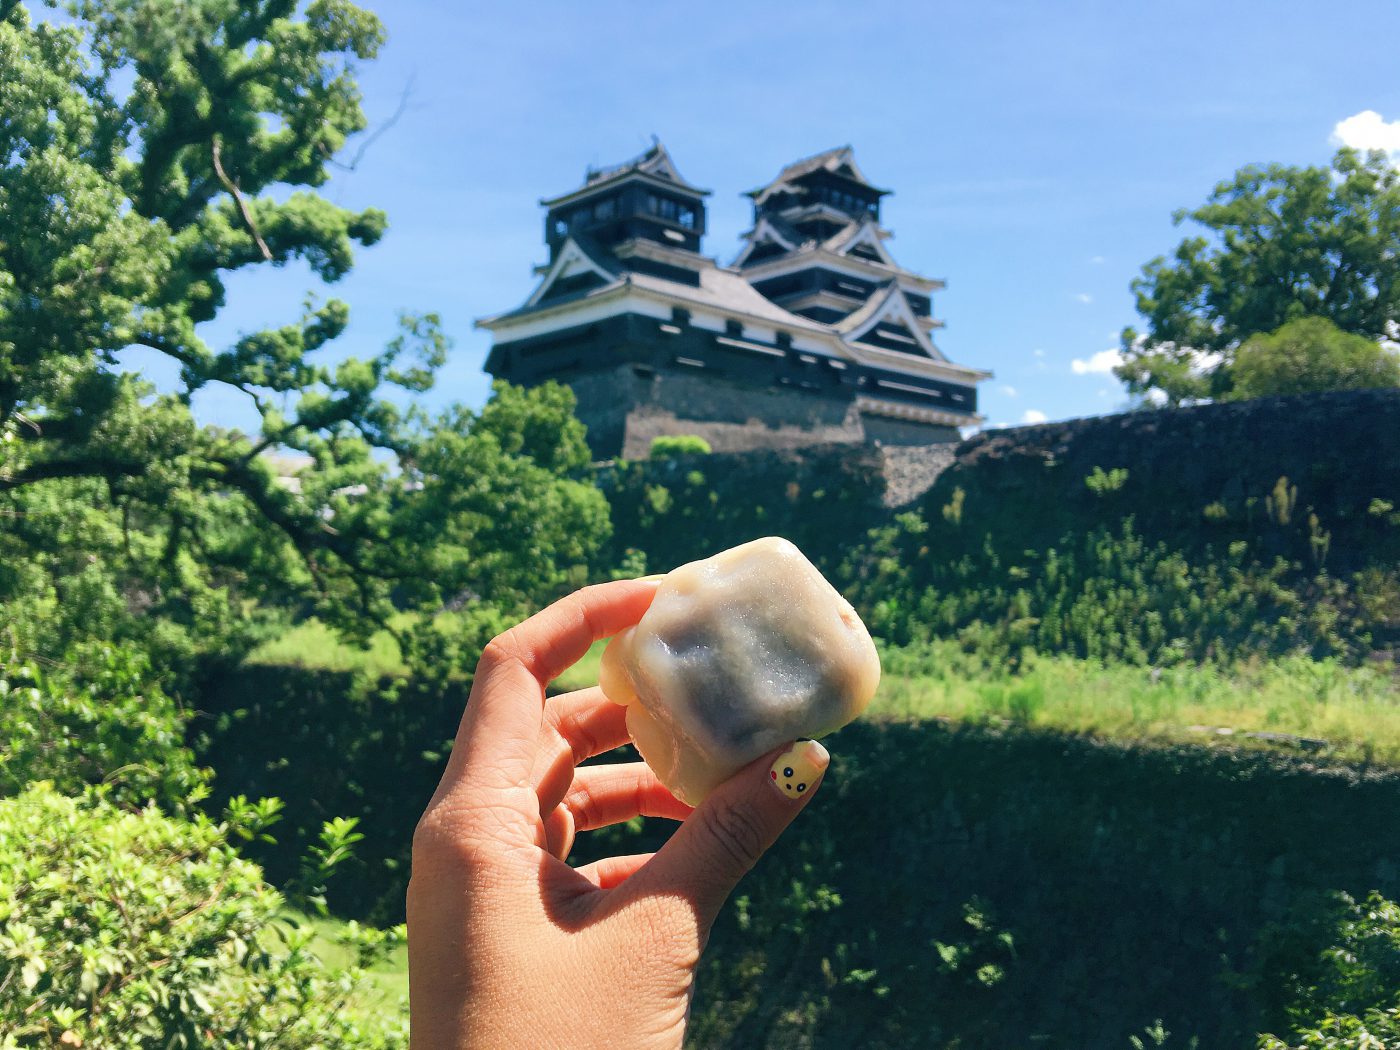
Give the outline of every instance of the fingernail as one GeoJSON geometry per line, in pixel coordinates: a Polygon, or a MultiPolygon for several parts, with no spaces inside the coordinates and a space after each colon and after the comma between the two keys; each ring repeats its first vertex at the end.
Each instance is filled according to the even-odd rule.
{"type": "Polygon", "coordinates": [[[770,769],[770,781],[781,794],[792,800],[800,799],[811,790],[830,762],[830,754],[820,743],[814,740],[802,740],[794,743],[792,747],[779,756],[770,769]]]}

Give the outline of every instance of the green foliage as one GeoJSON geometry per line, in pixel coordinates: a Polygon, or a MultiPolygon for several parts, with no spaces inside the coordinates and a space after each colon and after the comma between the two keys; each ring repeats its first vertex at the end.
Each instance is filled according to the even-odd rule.
{"type": "Polygon", "coordinates": [[[988,903],[977,897],[962,906],[962,919],[968,939],[950,944],[935,939],[933,946],[938,959],[938,972],[956,976],[971,989],[994,987],[1005,978],[1006,968],[1015,958],[1014,937],[1009,931],[998,929],[988,903]]]}
{"type": "Polygon", "coordinates": [[[1129,472],[1127,468],[1114,468],[1107,472],[1103,471],[1101,467],[1095,466],[1092,472],[1085,479],[1085,485],[1094,495],[1100,497],[1121,490],[1128,480],[1129,472]]]}
{"type": "Polygon", "coordinates": [[[33,780],[51,781],[60,792],[77,793],[86,785],[108,783],[110,800],[136,805],[154,800],[170,811],[184,810],[206,792],[207,774],[198,769],[184,741],[185,715],[152,679],[146,655],[129,646],[113,647],[91,644],[74,649],[64,662],[49,669],[0,654],[0,795],[13,795],[33,780]]]}
{"type": "MultiPolygon", "coordinates": [[[[1208,547],[1198,559],[1141,537],[1127,519],[1116,532],[1100,526],[1043,550],[1008,551],[989,533],[979,550],[947,550],[943,537],[930,538],[923,517],[911,512],[889,526],[872,531],[868,544],[852,553],[839,574],[844,589],[875,633],[895,643],[948,636],[987,659],[1019,665],[1026,651],[1068,654],[1097,661],[1168,665],[1185,660],[1226,662],[1256,654],[1304,653],[1360,657],[1400,616],[1394,593],[1395,573],[1376,570],[1342,580],[1310,575],[1284,559],[1255,560],[1247,543],[1218,554],[1208,547]],[[944,557],[931,559],[922,552],[943,547],[944,557]]],[[[1325,558],[1328,539],[1318,533],[1316,555],[1325,558]]]]}
{"type": "MultiPolygon", "coordinates": [[[[1167,1046],[1172,1033],[1166,1029],[1161,1019],[1159,1018],[1144,1029],[1143,1036],[1133,1035],[1129,1037],[1129,1043],[1133,1050],[1143,1050],[1167,1046]]],[[[1195,1050],[1199,1045],[1199,1040],[1193,1036],[1185,1045],[1188,1050],[1195,1050]]]]}
{"type": "MultiPolygon", "coordinates": [[[[357,969],[326,969],[309,949],[314,930],[283,918],[283,898],[228,843],[229,827],[198,816],[180,821],[150,808],[136,812],[118,809],[99,792],[73,800],[40,782],[16,798],[0,800],[0,1029],[0,1045],[8,1050],[64,1045],[140,1050],[172,1047],[389,1048],[407,1045],[403,1021],[347,1009],[361,976],[357,969]]],[[[350,931],[363,965],[393,948],[402,932],[350,931]]]]}
{"type": "MultiPolygon", "coordinates": [[[[30,655],[53,659],[81,639],[135,640],[182,689],[201,650],[215,649],[226,666],[267,638],[289,615],[313,614],[358,642],[392,625],[394,614],[486,599],[498,605],[538,604],[577,582],[607,531],[605,506],[591,486],[573,479],[589,462],[568,391],[553,385],[526,393],[499,386],[481,413],[453,407],[434,417],[403,402],[430,387],[449,346],[435,315],[404,315],[399,335],[373,357],[325,362],[321,355],[349,323],[345,303],[308,296],[303,316],[212,348],[199,333],[225,304],[228,276],[249,267],[303,262],[324,283],[349,272],[355,247],[374,244],[387,226],[383,212],[345,210],[316,195],[345,140],[365,127],[354,71],[383,43],[380,21],[347,0],[242,7],[219,0],[75,0],[69,26],[35,22],[20,2],[0,7],[0,226],[29,234],[0,241],[0,620],[30,655]],[[253,435],[196,426],[189,401],[210,385],[237,391],[249,398],[261,421],[253,435]],[[181,366],[172,390],[159,395],[122,352],[135,345],[181,366]],[[293,478],[278,476],[289,452],[304,460],[293,478]]],[[[400,637],[405,654],[425,640],[400,637]]]]}
{"type": "Polygon", "coordinates": [[[1335,390],[1366,389],[1400,386],[1400,358],[1373,339],[1345,332],[1325,317],[1307,317],[1288,322],[1272,333],[1252,336],[1236,352],[1233,367],[1233,384],[1225,399],[1236,400],[1267,396],[1304,394],[1335,390]]]}
{"type": "MultiPolygon", "coordinates": [[[[1400,829],[1390,817],[1400,795],[1395,772],[1331,767],[1316,757],[1194,747],[1107,744],[1082,734],[918,720],[857,722],[828,740],[834,765],[800,823],[754,870],[711,936],[694,1005],[691,1039],[696,1046],[795,1047],[1073,1047],[1077,1050],[1126,1050],[1134,1034],[1150,1047],[1158,1029],[1166,1047],[1252,1047],[1261,1031],[1286,1032],[1286,968],[1272,964],[1253,981],[1238,980],[1286,928],[1292,960],[1316,959],[1337,941],[1335,924],[1307,922],[1320,891],[1353,884],[1397,886],[1392,857],[1400,846],[1400,829]],[[967,901],[984,921],[969,925],[967,901]],[[944,973],[944,954],[958,966],[944,973]]],[[[651,850],[665,833],[647,829],[612,847],[627,853],[651,850]]],[[[1376,956],[1358,956],[1379,987],[1391,977],[1376,956]]]]}
{"type": "Polygon", "coordinates": [[[960,486],[954,488],[951,498],[941,509],[944,520],[955,526],[961,525],[966,495],[965,490],[960,486]]]}
{"type": "Polygon", "coordinates": [[[200,712],[190,728],[198,757],[217,771],[211,803],[216,807],[236,798],[270,796],[287,800],[272,841],[257,837],[243,844],[245,854],[261,863],[277,886],[293,886],[313,911],[323,898],[337,915],[400,922],[409,870],[411,831],[438,782],[471,688],[471,668],[488,640],[510,623],[495,609],[476,605],[402,632],[414,643],[407,673],[390,676],[308,667],[245,665],[222,676],[201,694],[200,712]],[[333,873],[308,866],[317,856],[336,854],[336,844],[326,840],[325,821],[337,815],[355,817],[356,826],[332,825],[350,836],[363,835],[351,857],[333,873]]]}
{"type": "Polygon", "coordinates": [[[782,535],[798,545],[823,571],[831,575],[850,546],[860,541],[866,530],[890,516],[882,502],[885,482],[873,455],[864,460],[852,457],[850,448],[809,451],[798,461],[777,453],[757,453],[694,469],[695,463],[667,458],[637,462],[616,461],[600,470],[596,480],[609,505],[613,541],[602,547],[592,568],[595,578],[609,575],[630,549],[639,552],[652,572],[662,571],[762,536],[782,535]]]}
{"type": "MultiPolygon", "coordinates": [[[[1287,959],[1294,967],[1270,976],[1295,994],[1287,1006],[1289,1025],[1284,1039],[1272,1034],[1261,1036],[1258,1050],[1383,1050],[1400,1040],[1400,906],[1375,892],[1360,902],[1341,892],[1324,904],[1311,903],[1332,930],[1331,943],[1318,953],[1309,955],[1306,945],[1300,946],[1302,958],[1287,959]]],[[[1305,919],[1311,926],[1320,923],[1316,915],[1305,919]]]]}
{"type": "MultiPolygon", "coordinates": [[[[1160,256],[1147,264],[1132,287],[1147,330],[1142,335],[1130,328],[1123,332],[1124,362],[1116,371],[1133,393],[1161,392],[1169,403],[1230,395],[1236,383],[1236,352],[1253,336],[1277,332],[1288,323],[1305,318],[1324,318],[1341,330],[1377,343],[1400,316],[1400,176],[1382,152],[1363,156],[1343,148],[1329,167],[1248,166],[1217,186],[1204,206],[1174,215],[1177,224],[1188,219],[1204,227],[1207,235],[1185,238],[1169,259],[1160,256]]],[[[1246,368],[1251,383],[1265,379],[1257,367],[1246,368]]]]}
{"type": "Polygon", "coordinates": [[[1266,508],[1269,518],[1279,526],[1288,526],[1291,522],[1297,503],[1297,485],[1290,485],[1287,476],[1280,476],[1272,491],[1266,498],[1266,508]]]}
{"type": "Polygon", "coordinates": [[[696,435],[683,434],[685,435],[662,435],[653,439],[649,453],[650,459],[663,459],[685,455],[708,454],[712,451],[710,444],[704,439],[696,435]]]}

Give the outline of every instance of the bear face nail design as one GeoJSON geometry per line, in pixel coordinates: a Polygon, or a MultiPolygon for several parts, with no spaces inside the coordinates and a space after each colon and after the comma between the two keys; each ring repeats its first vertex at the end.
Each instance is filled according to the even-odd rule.
{"type": "Polygon", "coordinates": [[[824,747],[814,740],[801,740],[778,757],[770,769],[770,780],[785,797],[796,801],[812,789],[829,763],[829,755],[824,747]]]}

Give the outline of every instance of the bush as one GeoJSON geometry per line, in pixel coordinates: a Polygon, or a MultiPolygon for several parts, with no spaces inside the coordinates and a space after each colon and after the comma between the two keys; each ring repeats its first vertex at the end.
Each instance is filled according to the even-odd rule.
{"type": "Polygon", "coordinates": [[[710,444],[698,435],[663,435],[654,439],[650,448],[650,459],[662,459],[682,455],[707,454],[712,451],[710,444]]]}
{"type": "MultiPolygon", "coordinates": [[[[0,800],[0,1050],[64,1045],[124,1050],[179,1048],[392,1048],[407,1044],[403,1023],[361,1016],[350,1005],[361,971],[327,969],[309,950],[311,928],[279,918],[285,903],[254,864],[239,858],[227,839],[232,828],[200,816],[188,821],[164,815],[152,807],[132,812],[117,807],[99,790],[72,799],[41,782],[15,798],[0,800]]],[[[361,965],[393,943],[398,933],[354,932],[361,965]]]]}
{"type": "Polygon", "coordinates": [[[112,800],[142,803],[153,800],[170,810],[180,810],[191,796],[203,790],[207,777],[184,744],[184,716],[174,701],[152,681],[149,659],[135,647],[91,644],[70,650],[63,663],[45,672],[35,663],[0,655],[0,795],[13,794],[33,780],[51,780],[61,792],[77,793],[86,785],[110,781],[112,800]]]}
{"type": "Polygon", "coordinates": [[[1400,1044],[1400,906],[1374,892],[1360,903],[1342,892],[1332,901],[1335,925],[1334,942],[1314,958],[1305,958],[1299,972],[1285,973],[1277,983],[1298,989],[1297,997],[1287,1010],[1292,1027],[1287,1041],[1271,1034],[1260,1037],[1259,1050],[1350,1050],[1354,1048],[1382,1049],[1400,1044]]]}
{"type": "Polygon", "coordinates": [[[1288,322],[1271,333],[1252,336],[1237,350],[1231,374],[1234,384],[1227,398],[1237,400],[1268,396],[1304,394],[1336,390],[1369,389],[1400,386],[1400,358],[1374,340],[1342,330],[1324,317],[1305,317],[1288,322]]]}

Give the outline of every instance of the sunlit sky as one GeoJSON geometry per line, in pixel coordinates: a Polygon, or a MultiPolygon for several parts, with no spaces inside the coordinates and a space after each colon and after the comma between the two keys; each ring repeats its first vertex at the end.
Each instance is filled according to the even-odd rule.
{"type": "MultiPolygon", "coordinates": [[[[1113,0],[1036,3],[790,2],[445,4],[398,0],[377,5],[391,38],[379,59],[360,70],[370,124],[387,122],[409,92],[401,117],[367,148],[355,171],[338,173],[323,192],[343,206],[387,209],[391,231],[338,287],[324,288],[300,265],[233,278],[228,309],[205,333],[219,347],[243,332],[293,320],[306,293],[344,297],[352,306],[352,325],[333,354],[369,354],[391,336],[398,309],[438,311],[455,346],[432,402],[482,403],[489,387],[481,368],[490,343],[472,320],[520,305],[534,285],[531,267],[545,259],[539,199],[575,188],[588,165],[607,165],[639,153],[658,134],[687,180],[713,190],[705,253],[730,262],[751,214],[740,192],[767,181],[788,161],[849,142],[870,179],[895,191],[882,213],[899,263],[949,282],[935,301],[940,346],[952,360],[996,372],[980,391],[989,425],[1097,414],[1125,407],[1126,393],[1108,371],[1121,327],[1135,320],[1129,283],[1147,259],[1170,251],[1185,233],[1171,224],[1172,210],[1202,203],[1214,184],[1248,163],[1325,164],[1341,138],[1400,153],[1399,7],[1394,1],[1128,4],[1113,0]]],[[[256,419],[236,391],[202,393],[196,409],[205,421],[250,427],[256,419]]]]}

